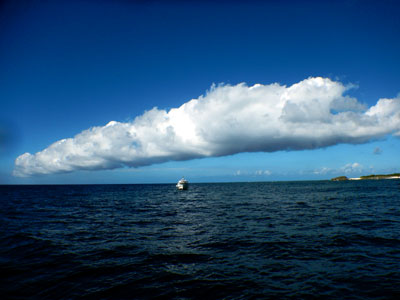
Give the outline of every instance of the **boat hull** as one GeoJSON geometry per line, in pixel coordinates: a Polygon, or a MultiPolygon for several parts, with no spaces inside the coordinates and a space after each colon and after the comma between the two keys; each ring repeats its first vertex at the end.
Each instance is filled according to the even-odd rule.
{"type": "Polygon", "coordinates": [[[188,184],[189,186],[188,182],[178,182],[178,184],[176,186],[178,190],[187,190],[188,188],[188,184]]]}

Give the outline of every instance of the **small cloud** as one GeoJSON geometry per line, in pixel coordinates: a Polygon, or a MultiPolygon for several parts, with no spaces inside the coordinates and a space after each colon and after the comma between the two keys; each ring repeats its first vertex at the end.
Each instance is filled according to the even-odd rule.
{"type": "Polygon", "coordinates": [[[240,176],[241,175],[241,171],[240,170],[236,170],[238,171],[234,172],[234,176],[240,176]]]}
{"type": "Polygon", "coordinates": [[[381,148],[377,147],[376,147],[373,152],[373,154],[378,155],[382,154],[382,152],[383,152],[381,148]]]}
{"type": "Polygon", "coordinates": [[[262,176],[262,175],[266,175],[268,176],[272,174],[272,172],[268,170],[257,170],[256,172],[255,170],[255,175],[262,176]]]}
{"type": "Polygon", "coordinates": [[[313,173],[317,175],[324,175],[332,171],[331,170],[331,169],[326,167],[322,167],[322,168],[314,170],[314,172],[313,173]]]}
{"type": "Polygon", "coordinates": [[[355,163],[351,163],[347,164],[341,168],[342,171],[346,173],[358,173],[362,172],[363,168],[364,167],[360,164],[356,162],[355,163]]]}

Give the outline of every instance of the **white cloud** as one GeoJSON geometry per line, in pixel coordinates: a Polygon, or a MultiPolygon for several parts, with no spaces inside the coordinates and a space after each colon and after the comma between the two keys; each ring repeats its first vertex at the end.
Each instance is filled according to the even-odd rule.
{"type": "Polygon", "coordinates": [[[254,173],[255,175],[260,176],[264,175],[268,176],[272,174],[272,172],[268,170],[256,170],[254,173]]]}
{"type": "Polygon", "coordinates": [[[64,139],[35,154],[26,153],[18,157],[15,162],[14,176],[25,176],[85,170],[111,169],[125,166],[136,167],[174,160],[186,160],[195,158],[228,155],[243,152],[315,149],[342,143],[362,143],[391,134],[400,135],[400,97],[392,99],[380,99],[375,106],[366,109],[355,99],[343,94],[351,87],[327,78],[316,77],[304,80],[289,87],[275,83],[267,85],[257,84],[250,87],[243,83],[233,86],[227,85],[213,86],[206,94],[168,111],[155,108],[138,117],[134,121],[126,123],[112,121],[102,127],[93,127],[78,134],[73,138],[64,139]]]}
{"type": "Polygon", "coordinates": [[[322,168],[314,170],[313,173],[317,175],[325,175],[331,173],[333,170],[327,167],[322,167],[322,168]]]}
{"type": "Polygon", "coordinates": [[[233,173],[234,176],[253,176],[251,177],[258,176],[268,176],[272,175],[272,172],[269,170],[261,170],[251,171],[247,170],[241,171],[243,170],[238,170],[233,173]]]}
{"type": "Polygon", "coordinates": [[[345,173],[349,174],[350,173],[361,173],[363,170],[364,169],[362,165],[356,162],[355,163],[351,163],[347,164],[340,169],[345,173]]]}

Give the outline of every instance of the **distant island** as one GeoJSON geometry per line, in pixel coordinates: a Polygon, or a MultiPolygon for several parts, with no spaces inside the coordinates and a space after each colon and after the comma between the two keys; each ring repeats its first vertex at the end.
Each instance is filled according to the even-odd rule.
{"type": "Polygon", "coordinates": [[[390,179],[400,179],[400,173],[393,173],[395,174],[379,175],[371,175],[363,176],[355,178],[349,178],[345,176],[341,176],[337,177],[331,179],[331,181],[337,181],[356,180],[371,180],[390,179]]]}

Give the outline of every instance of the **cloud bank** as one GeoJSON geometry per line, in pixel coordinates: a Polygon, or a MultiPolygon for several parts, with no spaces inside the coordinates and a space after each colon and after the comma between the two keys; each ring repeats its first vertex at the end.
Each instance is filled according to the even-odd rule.
{"type": "Polygon", "coordinates": [[[270,152],[282,150],[297,150],[321,148],[342,143],[364,143],[389,134],[400,135],[400,96],[393,99],[381,99],[372,107],[366,108],[356,99],[344,94],[351,87],[327,78],[316,77],[306,79],[289,87],[275,83],[267,85],[257,84],[249,87],[245,84],[212,86],[206,94],[168,111],[155,108],[137,117],[131,122],[124,123],[113,121],[102,127],[93,127],[78,134],[73,138],[64,139],[54,143],[47,148],[35,154],[26,153],[19,156],[15,162],[14,175],[22,177],[43,174],[70,172],[77,170],[92,170],[111,169],[123,167],[139,167],[173,160],[177,161],[214,156],[223,156],[243,152],[270,152]]]}

